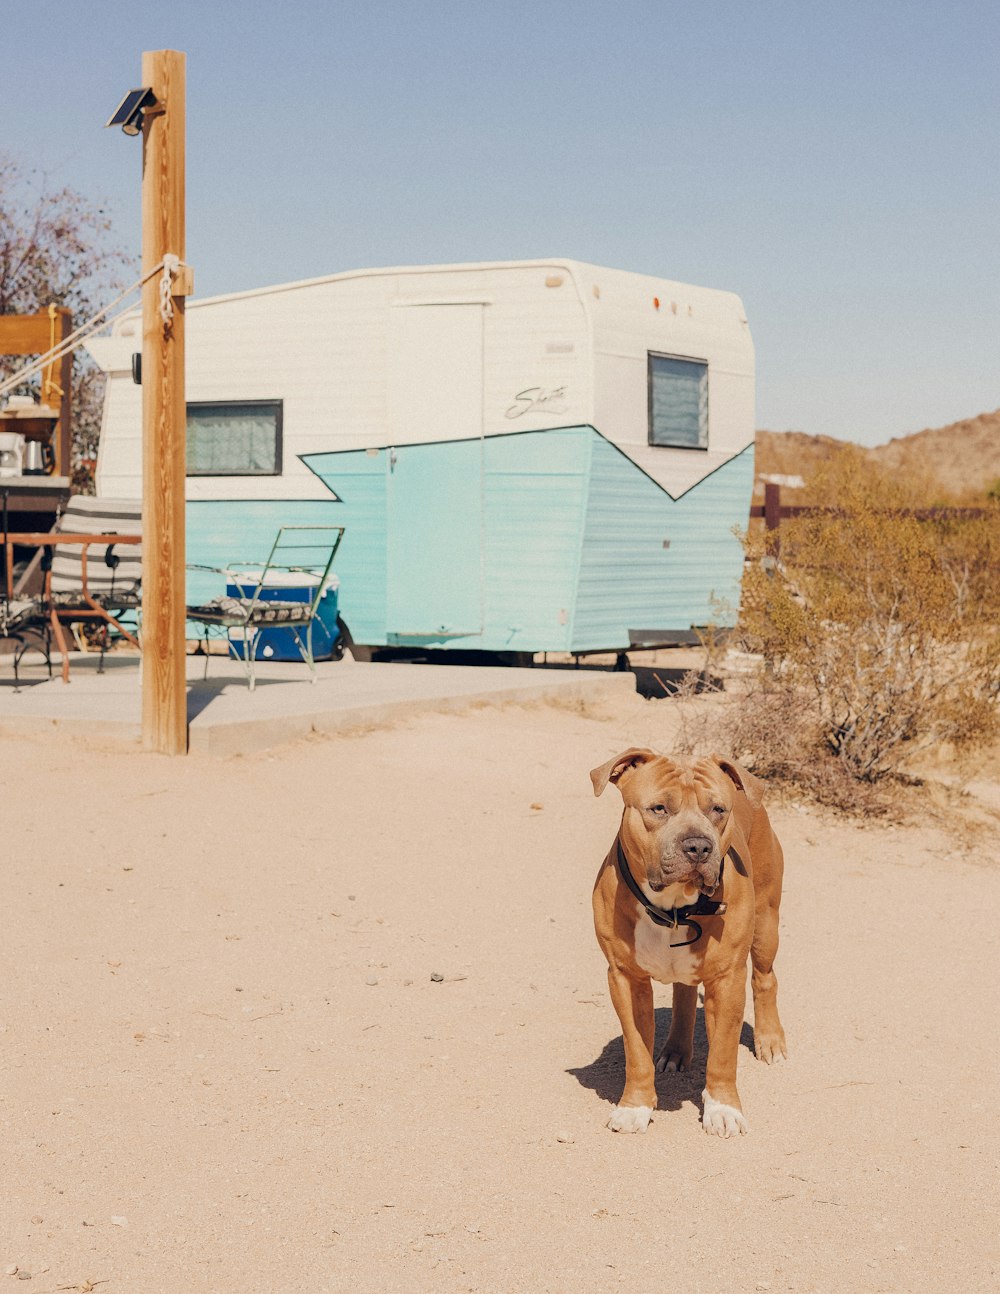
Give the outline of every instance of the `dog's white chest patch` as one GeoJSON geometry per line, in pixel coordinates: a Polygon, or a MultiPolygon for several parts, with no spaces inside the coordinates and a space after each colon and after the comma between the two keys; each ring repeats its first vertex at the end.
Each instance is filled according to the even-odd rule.
{"type": "Polygon", "coordinates": [[[638,965],[655,980],[664,983],[678,982],[693,985],[701,981],[703,953],[695,950],[697,945],[671,947],[672,943],[677,944],[691,938],[694,932],[691,928],[683,925],[672,929],[660,926],[643,913],[637,923],[635,933],[635,955],[638,965]]]}

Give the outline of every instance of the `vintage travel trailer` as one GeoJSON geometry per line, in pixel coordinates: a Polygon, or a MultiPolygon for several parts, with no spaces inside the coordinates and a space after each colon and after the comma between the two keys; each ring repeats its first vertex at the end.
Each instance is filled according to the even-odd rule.
{"type": "MultiPolygon", "coordinates": [[[[188,427],[188,562],[207,566],[263,559],[280,524],[339,524],[347,528],[337,561],[341,614],[355,642],[378,647],[463,649],[505,653],[623,651],[644,643],[686,641],[698,626],[731,622],[738,606],[743,554],[734,530],[747,524],[753,477],[754,355],[744,307],[734,294],[571,261],[557,260],[364,270],[187,303],[186,316],[188,427]]],[[[99,495],[135,498],[141,493],[141,388],[133,381],[132,355],[142,348],[138,314],[126,316],[88,348],[108,375],[97,475],[99,495]]],[[[218,594],[208,575],[192,574],[188,602],[218,594]]]]}

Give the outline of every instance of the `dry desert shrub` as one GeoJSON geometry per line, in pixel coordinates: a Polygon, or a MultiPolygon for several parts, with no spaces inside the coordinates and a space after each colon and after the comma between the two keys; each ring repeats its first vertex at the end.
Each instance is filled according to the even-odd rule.
{"type": "Polygon", "coordinates": [[[696,697],[683,686],[676,695],[682,714],[677,748],[684,753],[703,755],[720,752],[731,756],[767,782],[770,787],[805,796],[819,804],[871,817],[887,813],[893,805],[884,785],[859,781],[824,743],[821,729],[797,688],[762,671],[733,691],[731,686],[715,707],[684,703],[696,697]]]}
{"type": "Polygon", "coordinates": [[[871,782],[899,774],[913,754],[945,741],[960,749],[990,742],[997,732],[1000,685],[1000,605],[995,576],[1000,560],[1000,507],[966,517],[952,512],[930,517],[913,509],[908,489],[847,449],[830,466],[821,487],[832,506],[781,523],[779,549],[772,534],[749,539],[741,629],[750,647],[761,654],[765,678],[759,689],[774,703],[777,693],[787,692],[786,719],[802,708],[794,730],[814,733],[814,749],[826,749],[855,780],[871,782]]]}
{"type": "Polygon", "coordinates": [[[745,646],[759,657],[760,667],[725,704],[705,712],[712,733],[686,723],[689,746],[721,745],[763,776],[796,785],[821,802],[876,812],[887,785],[904,777],[912,757],[945,743],[960,753],[990,744],[998,734],[1000,683],[1000,505],[972,514],[923,512],[914,506],[916,490],[881,472],[847,446],[816,483],[816,496],[828,500],[827,507],[782,522],[779,531],[748,537],[740,631],[745,646]]]}

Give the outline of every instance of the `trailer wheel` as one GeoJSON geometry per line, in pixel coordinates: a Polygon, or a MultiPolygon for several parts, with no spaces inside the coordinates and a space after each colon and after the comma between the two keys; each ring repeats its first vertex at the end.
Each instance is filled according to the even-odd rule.
{"type": "Polygon", "coordinates": [[[372,647],[356,644],[346,623],[339,614],[336,621],[339,635],[333,650],[333,659],[338,660],[342,659],[346,651],[350,651],[353,660],[370,663],[372,659],[372,647]]]}

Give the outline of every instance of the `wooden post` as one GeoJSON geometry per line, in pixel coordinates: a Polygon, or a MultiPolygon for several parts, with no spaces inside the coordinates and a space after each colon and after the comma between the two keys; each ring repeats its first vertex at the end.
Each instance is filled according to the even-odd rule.
{"type": "MultiPolygon", "coordinates": [[[[53,433],[54,475],[72,476],[71,453],[71,394],[73,353],[69,352],[60,359],[47,365],[41,374],[40,395],[41,404],[59,408],[59,419],[53,433]]],[[[72,317],[69,309],[50,304],[46,312],[49,324],[49,335],[46,350],[62,342],[72,330],[72,317]]]]}
{"type": "Polygon", "coordinates": [[[773,557],[778,557],[780,553],[780,526],[782,512],[780,486],[773,482],[765,482],[765,491],[764,514],[767,550],[773,557]]]}
{"type": "MultiPolygon", "coordinates": [[[[184,297],[172,295],[172,319],[166,324],[161,316],[161,274],[157,274],[143,287],[143,385],[142,734],[145,749],[167,754],[185,754],[187,747],[185,656],[185,466],[186,414],[184,359],[184,297]]],[[[142,85],[152,88],[161,110],[146,115],[143,127],[142,231],[142,267],[144,275],[155,268],[167,253],[185,258],[185,54],[164,49],[142,54],[142,85]]]]}
{"type": "Polygon", "coordinates": [[[781,517],[780,485],[773,482],[765,482],[765,498],[764,509],[765,527],[769,532],[779,529],[781,517]]]}
{"type": "MultiPolygon", "coordinates": [[[[69,351],[59,362],[61,392],[59,402],[60,415],[53,448],[55,460],[54,474],[67,476],[72,480],[73,475],[72,456],[72,396],[71,398],[73,353],[69,351]]],[[[60,309],[58,313],[59,325],[58,331],[60,341],[72,331],[72,317],[68,309],[60,309]]]]}

